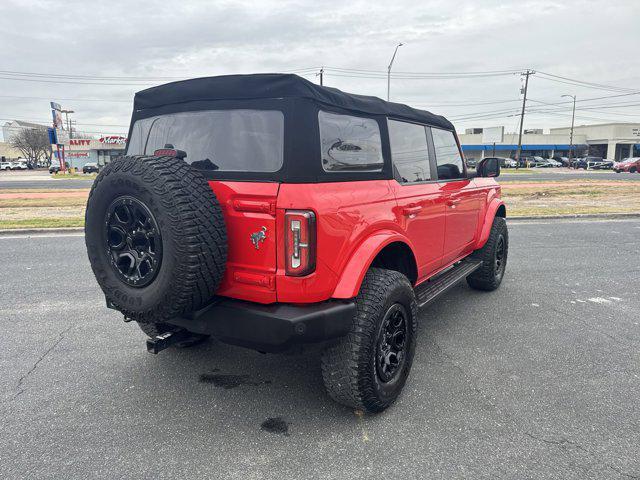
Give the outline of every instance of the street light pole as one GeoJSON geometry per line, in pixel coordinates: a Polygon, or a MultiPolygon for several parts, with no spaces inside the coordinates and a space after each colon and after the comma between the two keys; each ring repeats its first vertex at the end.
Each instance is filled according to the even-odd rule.
{"type": "Polygon", "coordinates": [[[569,97],[573,99],[573,105],[572,118],[570,134],[570,145],[568,155],[568,159],[569,167],[571,167],[572,154],[573,148],[573,141],[574,125],[575,115],[576,99],[577,95],[571,95],[567,94],[565,95],[560,96],[563,97],[569,97]]]}
{"type": "Polygon", "coordinates": [[[395,48],[394,53],[388,66],[388,76],[387,81],[388,79],[387,86],[387,101],[390,101],[390,79],[391,69],[395,58],[399,47],[404,45],[402,44],[404,43],[398,43],[398,44],[395,48]]]}

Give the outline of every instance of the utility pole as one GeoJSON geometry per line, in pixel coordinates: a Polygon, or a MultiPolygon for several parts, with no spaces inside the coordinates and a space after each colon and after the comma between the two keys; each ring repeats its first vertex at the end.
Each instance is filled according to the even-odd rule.
{"type": "Polygon", "coordinates": [[[574,122],[575,119],[576,95],[571,95],[567,94],[560,97],[569,97],[573,99],[573,107],[571,127],[570,134],[570,145],[568,155],[568,166],[571,167],[573,147],[574,122]]]}
{"type": "Polygon", "coordinates": [[[519,130],[519,134],[518,145],[516,153],[516,169],[518,169],[520,165],[520,157],[522,146],[522,135],[527,95],[529,76],[536,73],[535,71],[528,69],[521,74],[525,77],[525,83],[523,91],[523,99],[521,117],[519,130]]]}
{"type": "Polygon", "coordinates": [[[320,84],[322,87],[323,85],[323,81],[324,67],[321,67],[319,73],[315,75],[318,76],[319,76],[320,84]]]}
{"type": "Polygon", "coordinates": [[[70,120],[68,115],[71,113],[76,113],[72,110],[61,110],[61,113],[64,113],[67,126],[67,129],[69,133],[69,138],[71,138],[71,125],[70,120]]]}
{"type": "Polygon", "coordinates": [[[388,66],[387,91],[387,101],[390,101],[390,81],[391,69],[395,58],[399,47],[403,46],[403,43],[398,43],[398,44],[395,48],[394,53],[388,66]]]}

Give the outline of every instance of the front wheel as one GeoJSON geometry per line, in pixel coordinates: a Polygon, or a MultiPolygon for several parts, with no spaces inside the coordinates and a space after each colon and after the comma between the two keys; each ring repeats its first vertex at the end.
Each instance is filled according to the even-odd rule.
{"type": "Polygon", "coordinates": [[[412,364],[415,348],[417,321],[417,304],[412,286],[406,276],[396,271],[374,268],[367,272],[359,293],[355,300],[357,309],[349,334],[325,349],[322,355],[322,375],[327,392],[338,403],[372,413],[381,412],[393,403],[401,393],[412,364]]]}
{"type": "Polygon", "coordinates": [[[505,218],[499,217],[494,218],[494,219],[488,240],[482,248],[473,253],[473,257],[483,261],[482,265],[470,275],[466,279],[469,286],[475,289],[487,291],[491,291],[498,288],[503,278],[506,267],[508,252],[508,232],[505,218]]]}

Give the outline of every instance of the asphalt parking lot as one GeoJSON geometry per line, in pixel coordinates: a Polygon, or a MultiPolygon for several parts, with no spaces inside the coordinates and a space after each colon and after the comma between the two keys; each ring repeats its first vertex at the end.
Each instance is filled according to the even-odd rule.
{"type": "Polygon", "coordinates": [[[638,280],[640,275],[640,220],[510,222],[511,250],[505,281],[497,292],[481,293],[459,285],[421,313],[416,360],[406,388],[398,403],[380,416],[361,416],[332,402],[323,392],[317,353],[289,356],[267,355],[212,342],[190,349],[165,351],[155,357],[145,352],[143,334],[106,307],[90,270],[81,236],[0,236],[0,360],[2,396],[0,440],[0,478],[447,478],[639,478],[640,472],[640,316],[638,280]]]}

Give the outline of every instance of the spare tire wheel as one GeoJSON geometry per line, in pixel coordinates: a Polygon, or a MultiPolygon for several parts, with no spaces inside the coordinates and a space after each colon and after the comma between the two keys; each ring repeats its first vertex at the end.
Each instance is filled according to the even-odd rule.
{"type": "Polygon", "coordinates": [[[109,303],[129,318],[142,322],[162,322],[201,308],[212,298],[223,276],[227,257],[227,236],[220,204],[204,177],[195,169],[179,158],[164,156],[125,156],[112,161],[98,175],[90,192],[85,217],[85,240],[90,263],[97,280],[109,303]]]}

